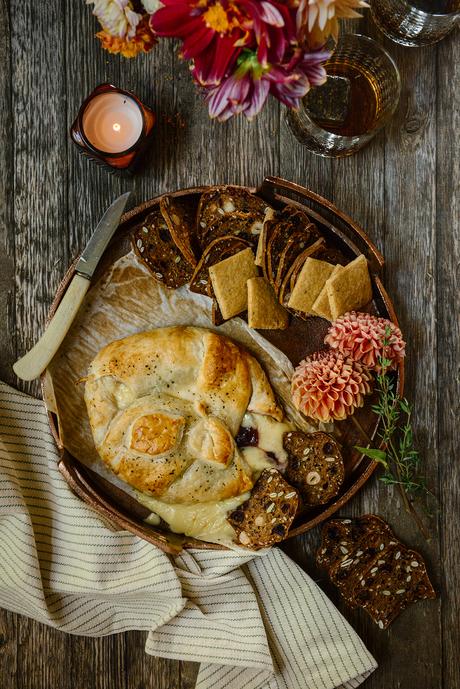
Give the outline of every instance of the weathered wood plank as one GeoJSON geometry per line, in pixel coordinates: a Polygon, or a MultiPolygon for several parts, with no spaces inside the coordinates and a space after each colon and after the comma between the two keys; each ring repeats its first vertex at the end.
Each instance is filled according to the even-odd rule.
{"type": "MultiPolygon", "coordinates": [[[[419,447],[430,462],[430,476],[435,486],[439,465],[442,533],[443,655],[440,646],[439,603],[427,602],[413,607],[387,632],[379,632],[363,614],[340,607],[382,665],[366,685],[370,689],[397,686],[455,689],[460,682],[457,653],[458,576],[455,555],[459,534],[453,514],[458,513],[459,473],[454,461],[458,448],[454,423],[458,407],[457,374],[459,337],[455,301],[458,297],[458,198],[451,193],[458,176],[458,141],[451,136],[460,129],[458,99],[453,83],[458,81],[459,47],[453,36],[437,48],[413,51],[386,44],[401,66],[405,90],[400,109],[391,126],[366,149],[350,160],[330,161],[312,156],[287,132],[283,109],[273,102],[253,124],[238,120],[225,124],[210,121],[184,65],[178,62],[173,44],[164,42],[149,55],[130,61],[103,53],[93,37],[98,25],[83,2],[47,3],[46,11],[37,3],[32,8],[11,0],[13,87],[10,91],[8,42],[0,41],[0,85],[5,96],[0,102],[0,247],[0,312],[9,332],[0,336],[0,377],[7,380],[14,355],[25,350],[40,333],[53,292],[70,259],[83,246],[99,216],[116,195],[132,186],[136,203],[167,190],[197,184],[224,182],[258,184],[265,174],[278,174],[306,185],[333,200],[361,222],[387,258],[386,282],[401,316],[401,324],[409,339],[408,396],[415,401],[419,447]],[[155,141],[139,174],[131,180],[119,180],[78,155],[66,133],[84,96],[102,81],[112,81],[136,92],[156,109],[158,120],[155,141]],[[11,112],[16,126],[11,130],[11,112]]],[[[192,689],[197,665],[150,658],[143,651],[145,634],[136,632],[96,640],[68,636],[2,611],[0,618],[0,683],[2,688],[43,689],[77,684],[82,689],[116,686],[122,688],[192,689]]],[[[422,547],[439,582],[440,565],[436,537],[428,547],[419,539],[412,523],[403,513],[397,497],[373,480],[345,513],[380,512],[407,542],[422,547]]],[[[337,603],[337,593],[314,568],[312,551],[318,540],[317,530],[285,547],[321,584],[337,603]]],[[[6,0],[0,0],[1,39],[8,25],[6,0]]]]}
{"type": "MultiPolygon", "coordinates": [[[[10,3],[11,23],[11,48],[13,120],[12,137],[14,149],[14,202],[10,200],[14,215],[16,293],[16,330],[17,352],[21,353],[30,347],[42,331],[48,307],[60,278],[63,266],[67,265],[66,210],[66,162],[65,157],[66,139],[65,124],[61,116],[64,99],[63,51],[64,35],[60,1],[47,3],[46,12],[41,11],[41,7],[14,1],[10,3]]],[[[38,686],[70,686],[68,673],[62,660],[67,654],[68,638],[26,618],[18,618],[17,686],[26,689],[38,686]]],[[[20,386],[36,393],[37,384],[20,386]]]]}
{"type": "MultiPolygon", "coordinates": [[[[106,82],[118,84],[120,79],[120,59],[103,51],[94,36],[99,26],[89,7],[85,3],[66,0],[63,5],[66,25],[65,56],[65,77],[66,81],[65,108],[61,118],[66,131],[66,147],[65,151],[67,167],[66,175],[68,183],[66,227],[68,235],[70,257],[74,257],[81,251],[103,213],[113,200],[130,186],[93,162],[82,156],[68,135],[68,131],[77,114],[82,102],[97,85],[106,82]]],[[[63,266],[61,270],[62,275],[67,266],[63,266]]]]}
{"type": "MultiPolygon", "coordinates": [[[[435,204],[436,186],[435,151],[436,147],[436,50],[410,51],[385,42],[400,68],[403,87],[399,111],[385,131],[384,217],[380,228],[375,228],[381,237],[386,262],[385,283],[393,298],[408,345],[405,394],[414,403],[415,413],[414,421],[416,442],[428,469],[428,479],[436,491],[438,454],[436,427],[437,405],[436,382],[437,378],[436,355],[438,344],[436,336],[436,291],[433,279],[436,251],[435,204]]],[[[441,673],[441,649],[440,600],[420,603],[410,608],[385,633],[367,624],[359,629],[380,663],[380,669],[369,681],[369,688],[389,686],[397,680],[401,686],[422,686],[427,689],[439,688],[441,673]],[[416,664],[409,659],[418,658],[416,664]]],[[[403,541],[423,552],[436,585],[438,584],[439,546],[435,519],[430,525],[433,539],[430,544],[425,543],[411,519],[404,512],[398,492],[379,485],[378,495],[372,494],[367,506],[386,517],[403,541]]]]}
{"type": "MultiPolygon", "coordinates": [[[[84,3],[67,0],[63,4],[64,8],[66,37],[65,60],[66,107],[62,117],[67,133],[83,100],[101,82],[120,83],[120,59],[103,51],[94,35],[100,27],[91,13],[91,8],[84,3]]],[[[131,186],[131,181],[125,182],[81,155],[67,134],[66,157],[68,187],[66,229],[68,237],[70,258],[75,257],[83,249],[93,230],[105,210],[116,197],[131,186]]],[[[115,686],[121,689],[125,688],[125,634],[95,639],[74,636],[69,638],[69,650],[72,681],[85,689],[104,689],[115,686]]],[[[121,87],[129,87],[129,83],[121,83],[121,87]]]]}
{"type": "Polygon", "coordinates": [[[14,161],[13,140],[11,135],[12,117],[10,42],[9,11],[6,0],[0,0],[0,24],[4,29],[2,39],[0,43],[0,92],[3,96],[0,100],[0,140],[2,144],[0,148],[0,251],[2,255],[0,277],[0,312],[6,327],[1,329],[0,338],[0,349],[3,354],[0,363],[0,379],[11,383],[14,377],[11,368],[11,363],[14,359],[16,354],[16,344],[14,335],[15,323],[14,317],[15,303],[14,281],[15,267],[15,255],[14,251],[15,235],[13,228],[13,171],[14,161]]]}
{"type": "MultiPolygon", "coordinates": [[[[64,102],[64,75],[62,70],[64,37],[61,4],[56,0],[48,4],[45,13],[36,3],[30,6],[14,1],[10,3],[11,29],[12,98],[14,105],[14,125],[12,134],[14,145],[14,212],[16,295],[16,337],[18,355],[30,348],[42,332],[48,307],[62,273],[62,267],[67,265],[66,212],[66,170],[65,151],[67,138],[62,114],[64,102]]],[[[38,384],[21,385],[27,391],[38,391],[38,384]]]]}
{"type": "Polygon", "coordinates": [[[460,267],[460,150],[458,133],[460,129],[460,106],[459,89],[454,85],[460,83],[460,47],[458,36],[452,35],[439,45],[437,55],[437,75],[438,87],[437,110],[437,139],[436,162],[437,184],[436,195],[437,249],[435,275],[437,290],[437,312],[438,422],[439,479],[441,554],[441,565],[440,572],[442,597],[443,647],[443,688],[454,689],[460,686],[460,667],[458,661],[458,650],[460,646],[460,633],[458,623],[460,604],[460,577],[456,555],[460,538],[459,522],[454,515],[460,514],[460,469],[458,461],[460,449],[457,421],[460,411],[459,399],[460,325],[459,271],[460,267]]]}
{"type": "MultiPolygon", "coordinates": [[[[172,687],[179,689],[189,689],[190,685],[182,684],[181,662],[169,660],[162,658],[155,658],[146,654],[144,650],[146,636],[146,632],[131,632],[125,636],[127,641],[125,654],[126,672],[126,689],[142,689],[145,687],[158,687],[158,689],[168,689],[172,687]]],[[[187,663],[186,665],[190,666],[193,664],[187,663]]]]}
{"type": "MultiPolygon", "coordinates": [[[[431,419],[436,418],[436,359],[437,343],[435,333],[436,314],[432,297],[425,287],[427,263],[435,250],[434,198],[436,181],[435,161],[436,131],[434,51],[417,53],[403,50],[388,41],[385,47],[395,56],[401,69],[404,87],[401,105],[391,125],[363,150],[350,158],[333,161],[330,198],[360,223],[386,257],[386,284],[401,316],[401,326],[408,339],[410,354],[406,388],[408,397],[416,402],[418,445],[429,466],[432,483],[436,485],[437,459],[436,428],[431,419]],[[423,84],[415,75],[424,73],[423,84]],[[427,191],[422,195],[417,192],[422,188],[427,191]],[[427,325],[421,330],[420,321],[427,325]]],[[[392,626],[391,631],[381,633],[362,611],[352,611],[344,605],[331,585],[313,563],[313,553],[318,544],[318,532],[304,536],[301,564],[313,575],[365,641],[379,662],[381,668],[365,683],[370,689],[391,686],[422,686],[430,689],[439,686],[441,674],[441,656],[439,603],[427,602],[411,608],[392,626]],[[409,660],[415,652],[421,660],[417,667],[409,660]],[[428,638],[424,631],[428,625],[433,632],[428,638]]],[[[439,563],[438,537],[435,519],[431,525],[433,543],[427,546],[419,536],[413,522],[404,512],[397,493],[390,491],[374,478],[343,512],[344,515],[356,515],[371,511],[383,515],[407,543],[420,548],[426,555],[436,582],[439,563]]],[[[288,551],[297,559],[298,543],[288,545],[288,551]]],[[[377,33],[368,23],[366,34],[377,33]]]]}
{"type": "Polygon", "coordinates": [[[53,629],[25,617],[18,617],[18,625],[16,683],[17,689],[33,689],[49,687],[61,687],[70,689],[74,686],[70,675],[67,661],[70,643],[70,637],[53,629]]]}
{"type": "Polygon", "coordinates": [[[17,640],[17,630],[19,618],[18,616],[5,610],[0,610],[0,677],[2,689],[17,689],[17,649],[18,645],[17,640]]]}
{"type": "MultiPolygon", "coordinates": [[[[3,96],[0,100],[0,314],[5,325],[0,332],[0,379],[12,384],[14,377],[10,366],[16,357],[15,324],[15,300],[14,279],[15,267],[13,207],[13,181],[14,159],[13,139],[11,135],[13,106],[11,95],[11,66],[10,53],[11,49],[9,9],[7,0],[0,0],[0,26],[4,28],[1,33],[0,48],[0,92],[3,96]]],[[[3,689],[17,689],[17,638],[18,616],[0,608],[0,683],[3,689]]]]}
{"type": "Polygon", "coordinates": [[[126,686],[125,639],[125,634],[119,634],[106,637],[94,638],[69,636],[69,646],[68,669],[73,687],[78,686],[87,689],[111,689],[115,687],[122,689],[126,686]]]}

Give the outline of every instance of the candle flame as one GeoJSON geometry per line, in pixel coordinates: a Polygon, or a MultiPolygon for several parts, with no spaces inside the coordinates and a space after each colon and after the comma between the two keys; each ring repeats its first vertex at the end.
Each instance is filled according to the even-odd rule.
{"type": "Polygon", "coordinates": [[[113,130],[117,132],[119,132],[121,129],[121,125],[118,123],[114,123],[113,126],[113,130]]]}

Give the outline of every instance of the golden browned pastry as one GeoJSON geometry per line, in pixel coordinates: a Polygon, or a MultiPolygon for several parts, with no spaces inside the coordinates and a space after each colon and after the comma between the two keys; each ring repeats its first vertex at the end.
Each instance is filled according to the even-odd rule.
{"type": "MultiPolygon", "coordinates": [[[[275,424],[283,419],[283,411],[278,405],[267,377],[255,359],[231,340],[206,329],[191,327],[170,327],[137,334],[111,343],[101,350],[90,365],[85,390],[85,399],[95,444],[102,459],[118,476],[136,489],[168,503],[193,503],[221,501],[241,495],[252,488],[257,474],[236,445],[235,438],[247,415],[270,417],[275,424]]],[[[282,433],[286,424],[279,424],[282,433]]]]}

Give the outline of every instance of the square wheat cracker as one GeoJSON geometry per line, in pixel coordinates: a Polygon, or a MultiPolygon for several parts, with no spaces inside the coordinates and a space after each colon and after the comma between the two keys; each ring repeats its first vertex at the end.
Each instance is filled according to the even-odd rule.
{"type": "MultiPolygon", "coordinates": [[[[332,317],[327,290],[327,280],[324,286],[312,307],[312,311],[317,315],[330,321],[332,321],[332,317]]],[[[339,264],[334,267],[333,271],[330,276],[329,280],[335,276],[339,272],[344,268],[339,264]]]]}
{"type": "Polygon", "coordinates": [[[333,277],[327,281],[327,290],[332,318],[334,320],[348,311],[358,309],[367,304],[372,298],[372,286],[369,273],[367,260],[364,255],[360,255],[345,267],[333,277]]]}
{"type": "Polygon", "coordinates": [[[253,328],[262,329],[284,329],[288,327],[288,313],[278,301],[273,288],[267,280],[263,277],[254,277],[247,280],[248,300],[248,325],[253,328]]]}
{"type": "Polygon", "coordinates": [[[246,310],[247,306],[247,287],[246,283],[248,279],[257,276],[257,268],[254,262],[254,257],[251,249],[247,248],[214,265],[210,266],[209,273],[211,279],[213,290],[224,319],[226,320],[246,310]]]}
{"type": "Polygon", "coordinates": [[[298,276],[288,302],[288,307],[295,309],[304,313],[311,313],[313,304],[316,300],[330,275],[333,272],[334,266],[324,261],[307,257],[303,266],[298,276]]]}

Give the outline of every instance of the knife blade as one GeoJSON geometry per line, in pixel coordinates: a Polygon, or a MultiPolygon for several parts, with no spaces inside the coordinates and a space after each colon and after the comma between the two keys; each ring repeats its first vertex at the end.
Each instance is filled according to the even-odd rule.
{"type": "Polygon", "coordinates": [[[88,279],[92,277],[101,257],[103,254],[118,225],[131,192],[127,192],[116,199],[105,212],[84,249],[76,266],[76,273],[88,279]]]}
{"type": "Polygon", "coordinates": [[[106,211],[98,224],[86,246],[76,266],[75,274],[45,331],[33,348],[13,365],[13,369],[17,376],[24,380],[32,380],[38,377],[46,368],[58,350],[76,315],[90,286],[90,282],[99,261],[118,226],[126,204],[131,192],[127,192],[116,199],[106,211]]]}

